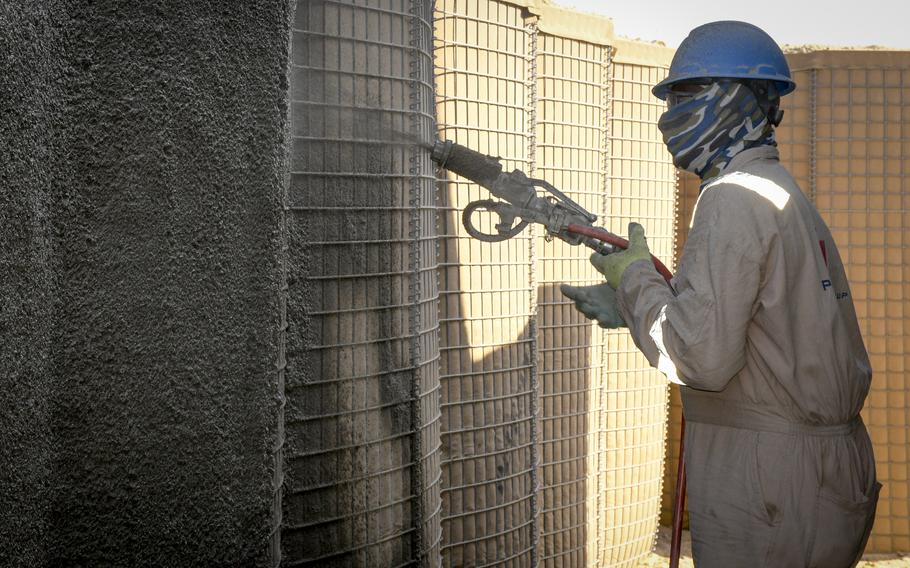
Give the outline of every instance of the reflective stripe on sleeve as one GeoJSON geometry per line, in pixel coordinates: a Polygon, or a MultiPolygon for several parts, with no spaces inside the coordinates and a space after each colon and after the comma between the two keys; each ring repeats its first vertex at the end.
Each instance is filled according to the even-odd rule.
{"type": "Polygon", "coordinates": [[[663,324],[667,319],[666,315],[667,305],[664,305],[660,310],[657,318],[651,328],[649,334],[659,351],[658,370],[665,374],[670,382],[685,386],[685,383],[680,379],[675,365],[668,355],[666,347],[663,340],[663,324]]]}

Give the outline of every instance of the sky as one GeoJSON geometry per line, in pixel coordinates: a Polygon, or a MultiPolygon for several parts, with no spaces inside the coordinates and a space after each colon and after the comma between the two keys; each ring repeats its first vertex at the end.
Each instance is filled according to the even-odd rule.
{"type": "Polygon", "coordinates": [[[802,45],[861,46],[875,45],[884,47],[910,49],[910,0],[860,0],[852,2],[845,0],[766,0],[760,1],[674,0],[551,0],[556,4],[613,18],[615,32],[619,35],[646,40],[660,40],[672,47],[677,47],[691,29],[701,24],[718,20],[740,20],[749,22],[765,30],[780,44],[802,45]]]}

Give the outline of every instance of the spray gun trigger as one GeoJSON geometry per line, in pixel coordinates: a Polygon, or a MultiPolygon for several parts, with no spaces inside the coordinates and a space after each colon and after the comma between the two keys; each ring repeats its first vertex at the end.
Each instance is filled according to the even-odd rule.
{"type": "Polygon", "coordinates": [[[551,194],[551,196],[547,196],[548,200],[562,206],[585,219],[590,223],[594,223],[597,217],[585,209],[547,181],[540,179],[529,179],[528,181],[535,186],[540,187],[551,194]]]}

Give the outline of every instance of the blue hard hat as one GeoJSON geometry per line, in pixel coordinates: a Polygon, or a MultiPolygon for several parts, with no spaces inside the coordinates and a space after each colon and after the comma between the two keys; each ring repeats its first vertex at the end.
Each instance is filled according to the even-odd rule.
{"type": "Polygon", "coordinates": [[[692,30],[676,51],[671,63],[668,76],[652,89],[652,93],[661,100],[665,99],[667,92],[672,84],[688,80],[711,78],[765,80],[774,81],[780,96],[790,93],[797,87],[790,75],[789,67],[781,49],[769,35],[759,28],[749,23],[736,21],[719,21],[702,25],[692,30]]]}

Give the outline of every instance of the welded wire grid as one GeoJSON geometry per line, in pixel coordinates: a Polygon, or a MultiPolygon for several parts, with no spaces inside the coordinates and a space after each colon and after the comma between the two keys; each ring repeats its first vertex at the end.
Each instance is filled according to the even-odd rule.
{"type": "Polygon", "coordinates": [[[291,174],[288,200],[289,258],[286,491],[284,500],[283,565],[297,566],[438,564],[440,535],[438,363],[435,210],[435,179],[426,152],[417,146],[418,139],[432,136],[431,3],[417,0],[384,0],[359,3],[330,0],[298,2],[293,28],[291,74],[291,174]]]}
{"type": "Polygon", "coordinates": [[[833,53],[824,58],[823,67],[811,70],[815,86],[806,129],[814,132],[814,190],[816,206],[829,225],[842,256],[873,371],[872,387],[863,413],[874,446],[879,480],[883,483],[874,529],[867,552],[910,551],[910,518],[908,490],[908,425],[910,414],[906,369],[906,348],[910,345],[905,330],[905,300],[910,294],[904,270],[910,238],[910,179],[907,174],[910,157],[910,133],[906,125],[910,118],[910,55],[864,53],[860,62],[855,56],[833,53]]]}
{"type": "MultiPolygon", "coordinates": [[[[529,244],[529,308],[531,313],[528,326],[531,343],[531,359],[534,363],[531,368],[531,463],[531,493],[532,534],[531,565],[537,567],[540,562],[540,446],[540,419],[539,404],[540,386],[539,349],[540,345],[538,283],[537,267],[538,259],[536,247],[539,229],[535,224],[528,226],[529,244]]],[[[527,155],[529,159],[528,174],[532,180],[536,177],[537,130],[538,100],[537,69],[538,39],[539,39],[537,18],[527,14],[525,20],[525,29],[528,36],[529,50],[527,60],[529,64],[527,76],[528,97],[527,102],[527,114],[528,140],[527,155]]]]}
{"type": "MultiPolygon", "coordinates": [[[[635,346],[627,332],[607,332],[604,352],[601,403],[603,410],[599,427],[601,514],[599,546],[599,565],[632,566],[652,549],[659,516],[663,474],[668,392],[668,382],[664,376],[651,368],[635,346]]],[[[668,67],[624,61],[612,64],[611,89],[609,182],[606,229],[626,236],[628,222],[636,221],[644,225],[652,253],[672,266],[674,248],[676,173],[656,125],[665,107],[649,89],[666,75],[668,67]]]]}
{"type": "MultiPolygon", "coordinates": [[[[451,174],[439,184],[440,293],[443,471],[443,565],[448,566],[528,566],[533,565],[536,529],[534,505],[533,389],[532,378],[534,349],[530,236],[525,233],[502,243],[484,243],[470,238],[460,223],[461,212],[469,201],[489,198],[488,191],[451,174]]],[[[503,3],[482,1],[442,0],[436,1],[435,38],[437,113],[440,138],[450,139],[484,153],[501,157],[506,168],[528,168],[528,61],[529,39],[521,8],[503,3]]],[[[490,219],[476,219],[480,230],[494,231],[490,219]]]]}
{"type": "Polygon", "coordinates": [[[814,176],[816,139],[817,134],[813,130],[815,123],[812,117],[815,112],[815,96],[817,92],[813,84],[817,77],[815,70],[792,70],[792,78],[797,84],[797,89],[781,99],[784,117],[775,134],[781,159],[802,190],[811,201],[815,202],[816,181],[814,176]]]}
{"type": "MultiPolygon", "coordinates": [[[[581,567],[596,564],[597,512],[597,423],[601,377],[600,356],[603,335],[597,326],[582,316],[558,288],[563,283],[585,286],[604,281],[588,261],[590,250],[555,240],[550,243],[539,237],[537,247],[539,317],[540,451],[541,506],[539,557],[541,566],[581,567]]],[[[604,203],[607,114],[609,47],[540,33],[536,61],[537,107],[536,132],[536,175],[552,183],[587,210],[602,217],[604,203]]]]}

